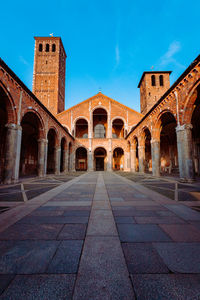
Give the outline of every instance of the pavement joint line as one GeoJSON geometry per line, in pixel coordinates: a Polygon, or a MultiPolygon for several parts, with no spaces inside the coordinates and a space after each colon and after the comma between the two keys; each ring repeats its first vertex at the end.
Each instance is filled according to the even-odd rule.
{"type": "Polygon", "coordinates": [[[28,200],[26,193],[24,189],[24,186],[22,182],[21,184],[21,189],[22,195],[24,202],[27,202],[28,200]]]}
{"type": "Polygon", "coordinates": [[[7,211],[0,215],[0,232],[4,231],[4,230],[32,212],[39,207],[43,205],[49,201],[51,199],[81,179],[87,175],[87,173],[83,173],[85,174],[76,177],[69,181],[58,186],[51,190],[37,196],[26,202],[21,202],[21,205],[19,205],[7,211]]]}

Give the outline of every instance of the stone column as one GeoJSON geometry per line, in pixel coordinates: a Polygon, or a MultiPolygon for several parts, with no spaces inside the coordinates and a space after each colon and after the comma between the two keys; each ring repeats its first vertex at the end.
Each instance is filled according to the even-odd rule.
{"type": "Polygon", "coordinates": [[[158,176],[159,178],[160,174],[160,141],[152,140],[151,141],[151,149],[152,165],[152,172],[153,176],[158,176]]]}
{"type": "Polygon", "coordinates": [[[91,150],[89,150],[88,153],[88,171],[93,171],[93,154],[91,150]]]}
{"type": "Polygon", "coordinates": [[[68,149],[64,149],[63,154],[64,163],[63,161],[64,168],[63,172],[66,173],[67,173],[68,169],[68,149]]]}
{"type": "Polygon", "coordinates": [[[46,144],[46,140],[44,139],[39,139],[38,142],[38,176],[41,177],[45,176],[45,153],[46,149],[45,149],[46,144]]]}
{"type": "Polygon", "coordinates": [[[145,146],[142,145],[138,147],[139,161],[139,172],[145,173],[143,172],[145,172],[145,164],[144,166],[145,158],[145,146]]]}
{"type": "Polygon", "coordinates": [[[107,152],[108,158],[107,167],[107,171],[112,171],[112,141],[113,140],[109,139],[108,144],[108,154],[107,152]]]}
{"type": "Polygon", "coordinates": [[[45,142],[45,149],[44,164],[44,175],[48,174],[47,173],[47,166],[48,152],[48,139],[46,139],[45,142]]]}
{"type": "Polygon", "coordinates": [[[185,181],[192,181],[194,178],[194,172],[192,156],[192,125],[190,124],[185,124],[181,126],[179,125],[176,127],[177,141],[178,156],[179,168],[180,178],[185,181]]]}
{"type": "Polygon", "coordinates": [[[19,177],[19,170],[20,158],[21,146],[22,128],[20,125],[12,124],[7,124],[6,127],[7,127],[7,131],[5,149],[5,154],[4,175],[4,183],[9,184],[12,182],[17,182],[19,177]]]}
{"type": "Polygon", "coordinates": [[[131,146],[131,172],[136,172],[136,146],[137,145],[133,144],[131,146]]]}
{"type": "Polygon", "coordinates": [[[54,173],[57,175],[61,174],[60,173],[60,158],[61,150],[59,146],[57,147],[55,147],[54,150],[54,156],[55,168],[54,173]]]}

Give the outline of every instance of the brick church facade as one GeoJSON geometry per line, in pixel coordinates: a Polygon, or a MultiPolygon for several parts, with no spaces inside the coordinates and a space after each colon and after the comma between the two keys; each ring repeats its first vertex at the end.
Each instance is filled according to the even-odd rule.
{"type": "Polygon", "coordinates": [[[61,39],[57,37],[35,37],[35,45],[33,83],[33,92],[31,92],[7,65],[0,59],[0,174],[1,182],[9,183],[18,181],[21,176],[34,175],[43,176],[53,173],[58,174],[77,170],[106,170],[110,171],[121,170],[135,172],[147,172],[157,176],[167,173],[172,174],[177,172],[182,180],[190,181],[200,174],[200,56],[198,56],[171,87],[169,78],[171,71],[160,71],[144,72],[139,83],[141,111],[140,113],[108,97],[100,92],[92,97],[64,111],[65,95],[65,72],[66,54],[61,39]]]}

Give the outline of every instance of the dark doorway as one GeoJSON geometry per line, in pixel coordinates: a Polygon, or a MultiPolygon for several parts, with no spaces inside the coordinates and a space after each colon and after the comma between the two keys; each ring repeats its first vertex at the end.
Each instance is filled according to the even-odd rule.
{"type": "Polygon", "coordinates": [[[96,171],[104,171],[104,157],[96,157],[96,171]]]}

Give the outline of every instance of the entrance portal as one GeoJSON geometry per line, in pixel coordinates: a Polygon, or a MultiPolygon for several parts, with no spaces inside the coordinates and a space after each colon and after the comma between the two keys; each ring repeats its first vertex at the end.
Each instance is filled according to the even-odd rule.
{"type": "Polygon", "coordinates": [[[98,148],[94,151],[95,169],[97,171],[103,171],[107,168],[105,166],[106,150],[104,148],[98,148]]]}

